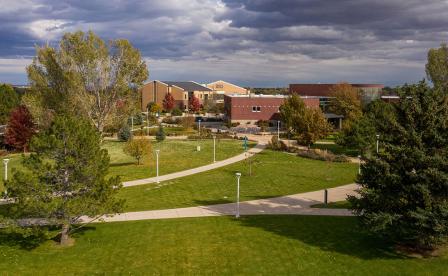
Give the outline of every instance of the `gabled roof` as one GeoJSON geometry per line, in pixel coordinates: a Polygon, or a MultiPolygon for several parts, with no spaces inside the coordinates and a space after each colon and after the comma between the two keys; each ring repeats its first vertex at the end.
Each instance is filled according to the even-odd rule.
{"type": "Polygon", "coordinates": [[[245,88],[231,83],[221,80],[217,80],[219,81],[215,81],[207,84],[208,85],[212,85],[219,82],[225,83],[232,86],[243,89],[248,90],[245,88]]]}
{"type": "Polygon", "coordinates": [[[191,81],[160,81],[170,86],[176,86],[181,88],[185,90],[186,91],[212,91],[212,90],[195,82],[191,81]]]}

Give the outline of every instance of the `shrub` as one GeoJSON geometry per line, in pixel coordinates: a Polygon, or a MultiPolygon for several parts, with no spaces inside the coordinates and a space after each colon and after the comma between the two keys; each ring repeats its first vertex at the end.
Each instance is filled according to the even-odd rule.
{"type": "Polygon", "coordinates": [[[166,117],[162,119],[162,123],[169,124],[178,124],[182,121],[181,120],[180,118],[166,117]]]}
{"type": "Polygon", "coordinates": [[[171,115],[174,116],[182,116],[183,112],[178,108],[174,108],[171,112],[171,115]]]}
{"type": "Polygon", "coordinates": [[[132,137],[132,133],[128,125],[124,125],[119,131],[117,135],[118,139],[121,141],[127,141],[131,139],[132,137]]]}
{"type": "Polygon", "coordinates": [[[137,164],[140,165],[140,162],[143,157],[148,155],[151,151],[151,144],[148,140],[144,139],[130,139],[125,145],[123,149],[123,152],[133,157],[137,160],[137,164]]]}
{"type": "Polygon", "coordinates": [[[297,151],[297,155],[303,157],[312,159],[317,160],[335,162],[349,162],[349,158],[347,156],[343,155],[336,155],[326,150],[314,149],[309,149],[307,150],[299,150],[297,151]]]}
{"type": "Polygon", "coordinates": [[[166,135],[164,131],[164,129],[162,125],[159,125],[158,132],[157,130],[156,136],[156,140],[159,142],[163,141],[164,139],[165,141],[166,135]]]}
{"type": "Polygon", "coordinates": [[[185,129],[192,129],[194,127],[195,123],[195,118],[192,116],[184,116],[186,117],[182,117],[181,122],[182,127],[185,129]]]}

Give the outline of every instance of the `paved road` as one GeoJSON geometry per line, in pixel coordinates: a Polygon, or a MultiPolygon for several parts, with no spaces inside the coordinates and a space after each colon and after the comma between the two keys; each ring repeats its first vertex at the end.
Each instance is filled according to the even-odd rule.
{"type": "MultiPolygon", "coordinates": [[[[311,205],[323,202],[324,190],[317,191],[273,198],[240,202],[240,215],[277,215],[281,214],[298,215],[314,215],[337,216],[350,216],[354,215],[348,210],[344,209],[328,209],[310,208],[311,205]]],[[[133,212],[118,214],[100,218],[104,222],[131,221],[142,220],[176,218],[201,217],[234,215],[236,210],[236,203],[229,203],[223,204],[172,209],[147,211],[133,212]]],[[[351,184],[329,189],[328,188],[329,198],[329,202],[345,200],[348,195],[356,195],[357,184],[351,184]]],[[[81,221],[90,221],[89,217],[82,217],[81,221]]]]}
{"type": "Polygon", "coordinates": [[[123,183],[123,187],[128,187],[153,183],[157,183],[157,180],[162,181],[172,180],[173,179],[191,175],[211,170],[229,165],[243,160],[253,155],[262,151],[270,140],[272,136],[263,136],[247,135],[249,139],[257,142],[257,145],[246,152],[230,158],[214,163],[199,167],[187,170],[159,176],[159,178],[155,177],[124,182],[123,183]]]}

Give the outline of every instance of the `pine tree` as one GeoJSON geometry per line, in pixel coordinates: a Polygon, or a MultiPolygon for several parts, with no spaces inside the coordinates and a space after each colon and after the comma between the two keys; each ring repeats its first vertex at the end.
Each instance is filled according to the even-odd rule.
{"type": "Polygon", "coordinates": [[[165,111],[169,112],[174,108],[175,102],[174,98],[171,93],[167,93],[164,98],[163,103],[163,107],[165,111]]]}
{"type": "MultiPolygon", "coordinates": [[[[101,137],[98,131],[88,121],[77,118],[56,116],[50,128],[39,133],[31,141],[32,155],[24,157],[23,164],[26,170],[16,171],[11,179],[6,184],[10,197],[15,199],[14,209],[6,214],[9,219],[26,218],[38,218],[43,219],[52,224],[61,226],[60,242],[64,245],[69,242],[69,236],[72,225],[76,223],[81,216],[86,215],[90,217],[96,217],[108,213],[115,213],[121,211],[124,202],[114,199],[121,185],[118,177],[107,178],[109,163],[108,151],[100,148],[101,137]]],[[[15,224],[8,220],[10,227],[19,227],[23,226],[18,219],[15,224]]]]}
{"type": "Polygon", "coordinates": [[[12,111],[10,117],[7,127],[5,135],[5,143],[11,146],[17,150],[24,151],[28,151],[28,146],[31,138],[36,132],[36,128],[31,115],[27,108],[23,105],[18,107],[12,111]]]}
{"type": "Polygon", "coordinates": [[[10,112],[19,105],[20,102],[17,94],[11,86],[6,84],[1,84],[0,87],[0,125],[6,124],[10,116],[10,112]]]}
{"type": "Polygon", "coordinates": [[[433,248],[448,237],[448,95],[428,87],[426,83],[422,82],[418,85],[406,86],[399,90],[400,99],[399,103],[393,105],[393,114],[383,118],[377,118],[384,129],[380,134],[380,150],[378,155],[373,151],[368,152],[358,181],[361,185],[360,198],[348,197],[354,209],[368,229],[385,236],[398,243],[421,249],[433,248]]]}
{"type": "Polygon", "coordinates": [[[161,125],[160,124],[157,132],[156,135],[156,139],[159,143],[160,142],[164,141],[166,137],[163,126],[161,125]]]}

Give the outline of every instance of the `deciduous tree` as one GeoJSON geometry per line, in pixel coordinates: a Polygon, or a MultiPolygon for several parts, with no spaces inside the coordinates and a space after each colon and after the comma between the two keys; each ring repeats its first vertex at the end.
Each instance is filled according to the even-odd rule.
{"type": "Polygon", "coordinates": [[[42,131],[33,138],[31,144],[32,155],[24,157],[23,164],[26,170],[16,171],[6,185],[9,195],[15,199],[13,212],[8,212],[6,222],[10,227],[24,227],[18,218],[38,218],[43,219],[48,223],[61,226],[60,242],[64,245],[69,242],[69,235],[73,224],[77,223],[80,217],[86,215],[94,218],[109,213],[115,213],[121,211],[123,202],[114,198],[121,185],[118,177],[107,178],[109,163],[109,156],[107,150],[101,149],[100,144],[101,138],[97,130],[86,120],[64,116],[56,116],[50,129],[42,131]]]}
{"type": "Polygon", "coordinates": [[[132,103],[138,99],[137,89],[148,76],[146,65],[137,49],[133,48],[129,41],[122,39],[112,40],[107,43],[92,32],[85,33],[80,31],[73,33],[66,33],[61,40],[57,49],[49,46],[39,47],[31,65],[27,67],[28,76],[33,92],[39,95],[42,99],[40,103],[57,114],[66,113],[80,115],[89,119],[101,134],[106,125],[110,123],[117,115],[120,102],[132,103]]]}
{"type": "Polygon", "coordinates": [[[336,114],[344,116],[343,127],[348,128],[362,116],[362,109],[360,97],[358,89],[354,88],[351,84],[347,83],[341,83],[334,85],[331,89],[331,96],[333,97],[330,102],[329,109],[330,112],[336,114]]]}
{"type": "Polygon", "coordinates": [[[123,149],[124,153],[125,153],[133,157],[137,160],[137,164],[140,165],[140,163],[141,159],[148,155],[151,151],[151,143],[146,139],[130,139],[125,145],[123,149]]]}
{"type": "Polygon", "coordinates": [[[426,68],[426,72],[428,79],[432,81],[435,87],[443,88],[448,93],[447,89],[448,89],[448,46],[444,43],[438,48],[433,48],[428,51],[426,68]]]}
{"type": "Polygon", "coordinates": [[[422,249],[432,248],[448,238],[448,98],[447,94],[430,88],[423,82],[417,85],[403,87],[399,92],[400,101],[393,105],[393,114],[385,118],[377,118],[384,128],[380,135],[380,150],[378,156],[374,150],[367,153],[358,182],[361,186],[359,198],[348,197],[355,211],[367,229],[385,236],[399,243],[422,249]]]}
{"type": "Polygon", "coordinates": [[[36,128],[32,118],[31,114],[25,106],[21,105],[12,111],[10,117],[6,131],[5,136],[5,143],[11,146],[17,150],[24,151],[28,151],[28,148],[31,137],[36,133],[36,128]]]}
{"type": "Polygon", "coordinates": [[[164,98],[163,102],[163,106],[164,110],[169,112],[174,108],[175,102],[174,98],[171,93],[167,93],[164,98]]]}
{"type": "Polygon", "coordinates": [[[193,94],[189,100],[189,110],[193,112],[198,112],[200,109],[201,105],[199,99],[194,95],[193,94]]]}
{"type": "Polygon", "coordinates": [[[302,99],[296,95],[291,95],[280,108],[281,120],[298,141],[298,143],[309,146],[319,139],[323,138],[331,131],[331,127],[324,116],[321,110],[317,108],[308,108],[302,99]]]}

